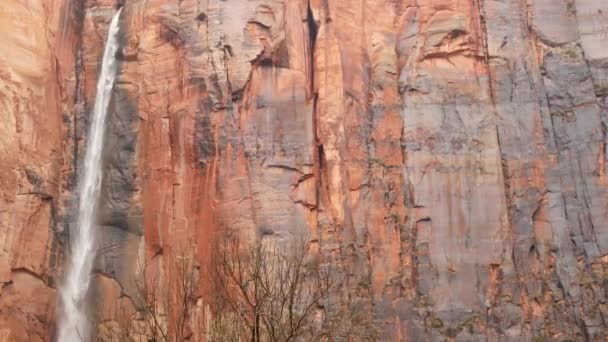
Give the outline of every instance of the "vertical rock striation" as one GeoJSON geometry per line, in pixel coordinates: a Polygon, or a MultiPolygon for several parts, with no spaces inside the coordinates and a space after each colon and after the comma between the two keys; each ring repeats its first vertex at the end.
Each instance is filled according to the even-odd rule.
{"type": "MultiPolygon", "coordinates": [[[[187,241],[195,241],[202,263],[207,261],[208,246],[215,232],[230,231],[246,236],[284,240],[307,234],[320,255],[349,275],[346,298],[371,317],[383,340],[483,341],[604,340],[608,337],[608,188],[606,184],[606,123],[608,112],[608,4],[600,0],[339,0],[230,0],[133,0],[124,2],[119,72],[110,108],[98,228],[104,237],[96,266],[97,291],[109,302],[132,293],[132,276],[139,258],[145,258],[162,275],[170,277],[169,252],[187,241]]],[[[0,39],[12,53],[0,55],[0,96],[7,119],[1,124],[0,157],[7,167],[0,168],[0,335],[10,340],[23,335],[31,323],[42,340],[53,324],[54,286],[74,218],[73,189],[82,153],[107,26],[117,3],[110,0],[69,1],[29,2],[29,11],[20,1],[0,5],[0,39]],[[29,290],[46,295],[26,306],[29,290]]],[[[201,277],[201,297],[192,313],[192,330],[201,332],[209,290],[201,277]]]]}
{"type": "Polygon", "coordinates": [[[0,57],[0,105],[2,112],[0,127],[0,265],[0,341],[43,341],[53,334],[56,294],[55,289],[56,271],[61,260],[57,236],[59,232],[58,218],[63,211],[60,195],[68,182],[65,172],[72,156],[64,153],[68,135],[70,118],[73,112],[75,70],[74,61],[79,38],[77,31],[80,14],[80,4],[76,1],[18,1],[5,1],[0,4],[0,41],[3,51],[0,57]]]}

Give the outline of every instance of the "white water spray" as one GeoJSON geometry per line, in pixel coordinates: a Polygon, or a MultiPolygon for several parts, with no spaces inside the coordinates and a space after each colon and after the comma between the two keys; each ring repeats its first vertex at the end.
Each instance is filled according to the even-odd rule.
{"type": "Polygon", "coordinates": [[[107,113],[117,69],[115,55],[118,47],[119,18],[122,8],[113,17],[110,24],[99,77],[97,84],[97,90],[84,160],[84,166],[78,189],[80,197],[77,224],[78,230],[71,238],[72,251],[67,270],[66,278],[60,290],[62,309],[58,323],[58,342],[80,342],[89,340],[89,328],[90,322],[87,316],[86,299],[89,287],[92,268],[96,250],[93,228],[99,197],[102,175],[102,167],[101,163],[104,140],[104,132],[107,113]]]}

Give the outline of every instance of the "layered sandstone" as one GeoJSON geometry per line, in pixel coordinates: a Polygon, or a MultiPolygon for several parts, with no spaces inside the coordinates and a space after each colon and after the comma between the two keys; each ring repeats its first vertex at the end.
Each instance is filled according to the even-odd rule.
{"type": "MultiPolygon", "coordinates": [[[[309,234],[316,251],[351,275],[347,291],[360,310],[370,315],[383,340],[483,341],[602,340],[608,338],[608,188],[606,184],[606,127],[608,104],[608,4],[600,0],[391,0],[341,0],[165,1],[59,0],[0,3],[0,40],[11,53],[0,55],[0,95],[5,113],[1,131],[0,286],[0,340],[19,340],[32,324],[41,340],[53,335],[54,293],[74,216],[75,188],[107,25],[118,5],[125,4],[121,20],[121,66],[110,111],[104,162],[104,187],[99,221],[100,245],[96,291],[109,303],[132,295],[131,279],[139,259],[146,258],[162,274],[171,274],[164,257],[186,241],[195,241],[202,263],[207,261],[209,242],[216,231],[233,231],[244,236],[283,240],[309,234]]],[[[202,331],[208,288],[201,272],[201,297],[192,313],[192,330],[202,331]]]]}

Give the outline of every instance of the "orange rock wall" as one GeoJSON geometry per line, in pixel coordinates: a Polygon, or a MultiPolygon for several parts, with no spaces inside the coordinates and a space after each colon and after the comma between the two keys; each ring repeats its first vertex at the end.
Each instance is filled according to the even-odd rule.
{"type": "Polygon", "coordinates": [[[60,261],[57,235],[59,214],[62,210],[59,198],[69,180],[65,176],[70,167],[72,155],[64,153],[69,142],[67,123],[74,111],[75,54],[79,38],[76,32],[79,5],[71,1],[54,0],[24,1],[17,0],[0,2],[0,44],[2,48],[0,59],[0,105],[2,112],[0,125],[0,341],[45,341],[52,333],[56,296],[56,271],[60,261]]]}
{"type": "MultiPolygon", "coordinates": [[[[374,321],[384,340],[437,341],[605,340],[608,336],[608,241],[606,169],[606,123],[608,112],[608,4],[599,0],[341,0],[207,1],[127,0],[121,19],[121,69],[111,106],[104,163],[104,182],[99,222],[100,250],[97,271],[105,275],[99,285],[110,301],[130,291],[128,283],[140,254],[155,263],[163,273],[164,256],[187,241],[194,241],[204,264],[213,232],[230,230],[249,237],[259,236],[281,240],[307,234],[322,256],[353,274],[347,292],[374,321]]],[[[17,336],[28,323],[28,313],[35,313],[41,330],[51,326],[55,282],[48,281],[61,272],[58,264],[67,249],[65,242],[74,217],[74,182],[78,173],[107,25],[118,4],[110,0],[39,3],[39,11],[48,21],[33,21],[32,14],[15,3],[0,5],[1,41],[14,45],[15,54],[2,55],[0,97],[8,110],[0,152],[14,167],[2,167],[0,237],[5,241],[0,253],[0,319],[11,320],[0,336],[17,336]],[[46,292],[48,306],[24,310],[16,304],[33,285],[46,292]],[[21,28],[15,12],[32,24],[21,28]],[[31,53],[31,62],[21,56],[22,48],[31,53]]],[[[192,316],[201,317],[206,297],[204,274],[200,280],[203,296],[192,316]]]]}

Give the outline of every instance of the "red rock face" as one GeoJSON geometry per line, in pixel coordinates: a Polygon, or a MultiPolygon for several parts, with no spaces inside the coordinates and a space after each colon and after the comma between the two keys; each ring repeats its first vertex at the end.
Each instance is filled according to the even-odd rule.
{"type": "MultiPolygon", "coordinates": [[[[449,0],[341,1],[201,1],[126,0],[121,20],[121,67],[110,111],[99,222],[98,290],[110,301],[132,291],[130,283],[138,258],[146,257],[161,274],[170,274],[165,256],[187,241],[195,241],[202,264],[208,260],[208,245],[217,231],[233,231],[243,236],[287,240],[306,234],[320,254],[354,276],[347,290],[374,322],[383,340],[484,340],[603,340],[608,338],[608,220],[608,189],[606,185],[606,123],[608,112],[608,4],[599,0],[455,1],[449,0]]],[[[56,286],[61,277],[61,261],[69,249],[64,241],[74,221],[75,188],[107,25],[117,5],[109,1],[43,1],[0,5],[0,40],[9,50],[0,57],[0,95],[6,118],[0,126],[0,238],[0,340],[21,340],[31,323],[38,339],[52,337],[56,286]]],[[[193,321],[203,316],[205,302],[211,294],[201,274],[201,305],[192,311],[193,321]]]]}
{"type": "Polygon", "coordinates": [[[59,198],[69,180],[65,175],[71,164],[71,154],[64,154],[70,144],[67,125],[74,110],[74,66],[77,36],[75,31],[79,7],[65,1],[5,1],[0,4],[0,43],[3,51],[0,57],[0,105],[2,109],[0,131],[0,341],[44,341],[51,335],[55,310],[55,276],[59,261],[56,234],[58,230],[58,218],[63,210],[59,198]]]}

